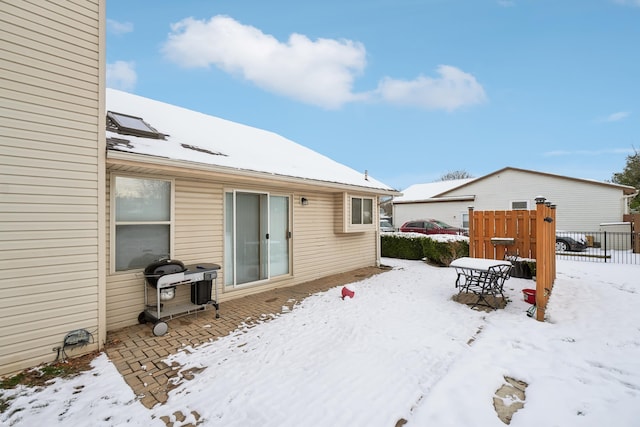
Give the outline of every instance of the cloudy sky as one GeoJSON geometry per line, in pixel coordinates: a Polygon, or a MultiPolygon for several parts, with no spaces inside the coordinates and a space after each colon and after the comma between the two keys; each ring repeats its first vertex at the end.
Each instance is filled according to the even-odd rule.
{"type": "Polygon", "coordinates": [[[317,2],[201,0],[140,0],[135,2],[107,0],[107,86],[275,132],[400,189],[416,183],[432,182],[451,170],[464,170],[477,177],[508,166],[605,181],[624,168],[626,156],[640,147],[640,47],[640,0],[366,0],[317,2]]]}

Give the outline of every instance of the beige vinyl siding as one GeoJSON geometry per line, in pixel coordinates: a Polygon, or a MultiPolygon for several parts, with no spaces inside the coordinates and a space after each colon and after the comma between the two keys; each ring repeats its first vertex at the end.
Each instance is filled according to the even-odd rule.
{"type": "Polygon", "coordinates": [[[176,256],[186,264],[205,262],[221,263],[223,256],[223,187],[219,184],[197,181],[187,181],[179,178],[175,184],[175,214],[176,224],[174,245],[176,256]]]}
{"type": "Polygon", "coordinates": [[[375,230],[359,233],[336,233],[334,226],[335,210],[341,210],[341,205],[348,208],[343,211],[350,215],[350,210],[344,203],[343,194],[337,195],[330,193],[318,193],[307,197],[311,200],[307,206],[294,205],[294,238],[295,268],[296,280],[307,281],[331,274],[343,272],[366,266],[376,265],[376,234],[375,230]]]}
{"type": "MultiPolygon", "coordinates": [[[[222,185],[214,183],[177,178],[174,182],[173,252],[172,257],[188,264],[206,262],[222,264],[223,256],[223,207],[222,185]]],[[[144,276],[142,270],[134,270],[129,272],[110,273],[107,282],[107,329],[112,330],[136,323],[137,317],[144,309],[144,276]]],[[[172,303],[190,300],[190,286],[181,286],[176,289],[176,298],[172,303]]],[[[143,175],[145,178],[167,179],[163,176],[143,175]]],[[[149,287],[148,291],[152,293],[151,298],[155,297],[155,289],[149,287]]],[[[217,284],[223,283],[222,275],[217,284]]],[[[111,238],[108,238],[109,245],[113,243],[111,238]]],[[[110,195],[107,202],[111,203],[110,195]]],[[[114,173],[109,178],[113,179],[114,173]]]]}
{"type": "Polygon", "coordinates": [[[100,38],[104,25],[104,2],[34,1],[0,2],[0,71],[3,75],[0,84],[0,234],[0,323],[4,326],[0,332],[0,375],[54,360],[57,354],[51,350],[62,344],[65,334],[80,327],[93,333],[96,343],[81,350],[88,351],[97,348],[100,338],[100,282],[103,253],[100,231],[103,194],[104,130],[102,124],[103,76],[101,72],[103,48],[100,38]]]}
{"type": "MultiPolygon", "coordinates": [[[[174,250],[176,257],[187,265],[198,263],[215,263],[223,266],[223,187],[219,184],[178,179],[175,184],[176,189],[175,198],[175,214],[176,226],[174,234],[174,250]]],[[[176,302],[190,302],[191,286],[181,286],[176,289],[176,302]]],[[[217,283],[219,290],[225,280],[221,273],[217,283]]]]}
{"type": "Polygon", "coordinates": [[[334,225],[334,229],[335,233],[345,233],[348,228],[348,224],[347,221],[350,220],[351,211],[350,210],[350,206],[347,206],[346,193],[337,193],[333,194],[334,202],[334,210],[332,214],[334,225]]]}
{"type": "MultiPolygon", "coordinates": [[[[199,180],[176,177],[174,185],[174,231],[173,257],[187,264],[199,262],[213,262],[224,266],[224,192],[234,189],[261,191],[291,196],[292,219],[292,251],[291,274],[272,278],[267,281],[233,288],[224,286],[224,267],[220,272],[217,282],[221,303],[238,297],[279,287],[288,286],[330,275],[376,264],[376,231],[345,234],[335,232],[335,212],[342,206],[343,193],[311,191],[307,188],[302,192],[290,187],[286,190],[265,181],[260,186],[255,183],[239,183],[199,180]],[[304,196],[309,200],[308,206],[302,206],[299,199],[304,196]]],[[[144,278],[140,269],[130,272],[110,273],[107,279],[107,323],[109,331],[137,323],[137,317],[144,308],[144,278]]],[[[178,286],[176,298],[172,303],[190,299],[190,286],[178,286]]],[[[156,175],[155,178],[168,179],[167,175],[156,175]]],[[[155,175],[144,174],[147,179],[155,175]]],[[[156,290],[149,288],[154,295],[156,290]]],[[[111,180],[115,173],[110,173],[111,180]]]]}

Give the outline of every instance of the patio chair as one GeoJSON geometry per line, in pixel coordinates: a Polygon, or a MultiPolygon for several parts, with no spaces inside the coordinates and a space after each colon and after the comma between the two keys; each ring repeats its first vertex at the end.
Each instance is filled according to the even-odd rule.
{"type": "Polygon", "coordinates": [[[458,277],[456,281],[456,285],[459,289],[459,293],[470,293],[474,294],[478,297],[476,302],[470,308],[480,305],[489,307],[494,309],[498,309],[497,296],[504,298],[503,289],[504,283],[510,276],[512,267],[509,265],[496,265],[490,267],[484,271],[461,268],[458,269],[458,277]],[[492,304],[488,297],[493,297],[495,304],[492,304]]]}

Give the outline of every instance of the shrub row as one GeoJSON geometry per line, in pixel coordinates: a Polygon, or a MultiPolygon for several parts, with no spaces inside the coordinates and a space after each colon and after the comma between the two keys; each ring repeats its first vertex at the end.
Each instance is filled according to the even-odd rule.
{"type": "Polygon", "coordinates": [[[430,263],[443,266],[448,266],[453,260],[464,256],[468,256],[469,252],[469,247],[468,238],[463,236],[450,235],[424,235],[413,233],[383,233],[381,236],[381,255],[385,257],[415,260],[419,260],[424,259],[430,263]]]}

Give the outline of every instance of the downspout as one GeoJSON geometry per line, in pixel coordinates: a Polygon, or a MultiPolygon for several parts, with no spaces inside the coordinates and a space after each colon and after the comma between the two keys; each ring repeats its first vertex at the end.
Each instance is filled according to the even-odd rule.
{"type": "Polygon", "coordinates": [[[381,265],[381,241],[380,228],[378,225],[376,233],[376,267],[380,267],[381,265]]]}
{"type": "Polygon", "coordinates": [[[375,222],[376,228],[375,236],[376,242],[376,267],[381,267],[381,248],[380,215],[380,207],[381,203],[380,196],[377,196],[377,206],[375,218],[376,218],[375,222]]]}
{"type": "Polygon", "coordinates": [[[97,223],[97,324],[97,345],[99,350],[103,350],[107,339],[107,259],[109,255],[107,248],[107,214],[107,192],[107,177],[106,173],[107,163],[107,150],[105,126],[106,114],[106,48],[106,24],[107,20],[106,7],[106,1],[100,0],[98,4],[98,29],[99,33],[98,40],[98,124],[97,159],[98,163],[97,184],[97,210],[98,214],[97,223]]]}
{"type": "Polygon", "coordinates": [[[623,214],[630,214],[630,200],[634,198],[639,194],[640,194],[640,190],[636,190],[636,192],[632,194],[628,195],[623,195],[624,205],[623,210],[624,210],[623,214]]]}

